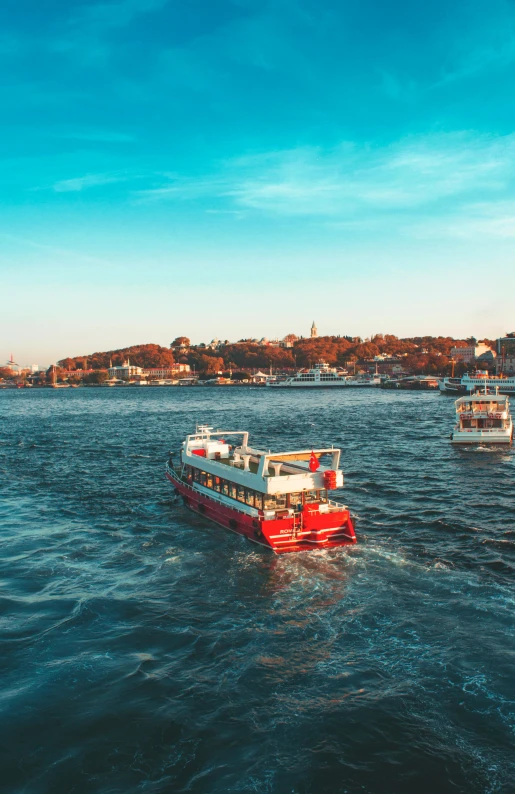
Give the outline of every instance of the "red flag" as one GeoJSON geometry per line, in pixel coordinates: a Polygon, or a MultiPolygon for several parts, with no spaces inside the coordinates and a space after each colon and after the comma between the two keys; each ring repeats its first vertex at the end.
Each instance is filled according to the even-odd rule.
{"type": "Polygon", "coordinates": [[[309,469],[311,472],[315,472],[320,466],[320,465],[319,461],[314,452],[312,452],[310,457],[309,464],[309,469]]]}

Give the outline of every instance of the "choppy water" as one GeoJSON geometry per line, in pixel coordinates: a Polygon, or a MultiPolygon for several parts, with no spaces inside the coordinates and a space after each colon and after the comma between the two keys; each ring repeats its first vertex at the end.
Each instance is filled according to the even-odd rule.
{"type": "Polygon", "coordinates": [[[105,389],[0,392],[0,619],[1,787],[8,792],[245,792],[299,794],[326,792],[515,792],[514,574],[515,558],[515,457],[512,450],[455,450],[447,438],[453,422],[453,401],[433,394],[366,391],[297,393],[259,390],[105,389]],[[255,444],[273,448],[340,444],[347,478],[345,500],[357,514],[358,547],[277,557],[171,503],[171,489],[162,475],[165,458],[199,419],[224,428],[250,429],[255,444]]]}

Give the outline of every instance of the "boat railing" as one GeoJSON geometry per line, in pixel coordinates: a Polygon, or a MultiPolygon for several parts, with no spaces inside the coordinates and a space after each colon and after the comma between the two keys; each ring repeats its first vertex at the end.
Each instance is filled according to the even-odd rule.
{"type": "Polygon", "coordinates": [[[340,503],[337,502],[333,500],[329,499],[327,504],[329,505],[329,512],[339,512],[343,509],[346,509],[346,507],[340,503]]]}
{"type": "Polygon", "coordinates": [[[492,434],[498,433],[501,431],[505,431],[510,428],[503,427],[489,428],[479,428],[475,427],[471,428],[461,428],[459,424],[455,426],[455,430],[461,433],[476,433],[485,434],[494,433],[492,434]]]}

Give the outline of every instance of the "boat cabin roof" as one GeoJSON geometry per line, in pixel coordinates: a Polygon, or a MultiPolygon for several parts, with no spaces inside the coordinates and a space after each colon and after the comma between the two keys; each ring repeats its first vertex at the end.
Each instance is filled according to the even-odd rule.
{"type": "Polygon", "coordinates": [[[472,410],[473,407],[485,410],[491,410],[496,408],[504,410],[508,410],[509,406],[509,397],[504,395],[477,393],[461,397],[455,401],[456,411],[465,409],[472,410]]]}
{"type": "MultiPolygon", "coordinates": [[[[324,472],[329,470],[338,471],[341,451],[335,447],[276,452],[261,450],[249,446],[249,433],[245,431],[215,431],[205,426],[200,426],[194,434],[188,435],[183,443],[182,454],[182,464],[194,466],[235,482],[248,485],[256,490],[266,493],[285,493],[324,487],[324,472]],[[313,453],[319,462],[319,468],[313,473],[308,466],[313,453]],[[240,444],[234,444],[234,440],[240,440],[240,444]]],[[[343,484],[342,472],[338,473],[343,484]]]]}

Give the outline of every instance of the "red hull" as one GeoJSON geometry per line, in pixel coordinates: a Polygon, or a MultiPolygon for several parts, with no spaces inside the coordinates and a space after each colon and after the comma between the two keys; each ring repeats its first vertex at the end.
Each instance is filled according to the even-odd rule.
{"type": "Polygon", "coordinates": [[[356,543],[356,537],[350,513],[347,509],[337,510],[327,513],[313,512],[304,510],[300,516],[266,520],[261,516],[254,517],[240,510],[236,506],[232,507],[196,490],[186,483],[178,479],[167,471],[166,476],[183,498],[184,502],[191,510],[240,535],[279,554],[283,553],[332,548],[356,543]]]}

